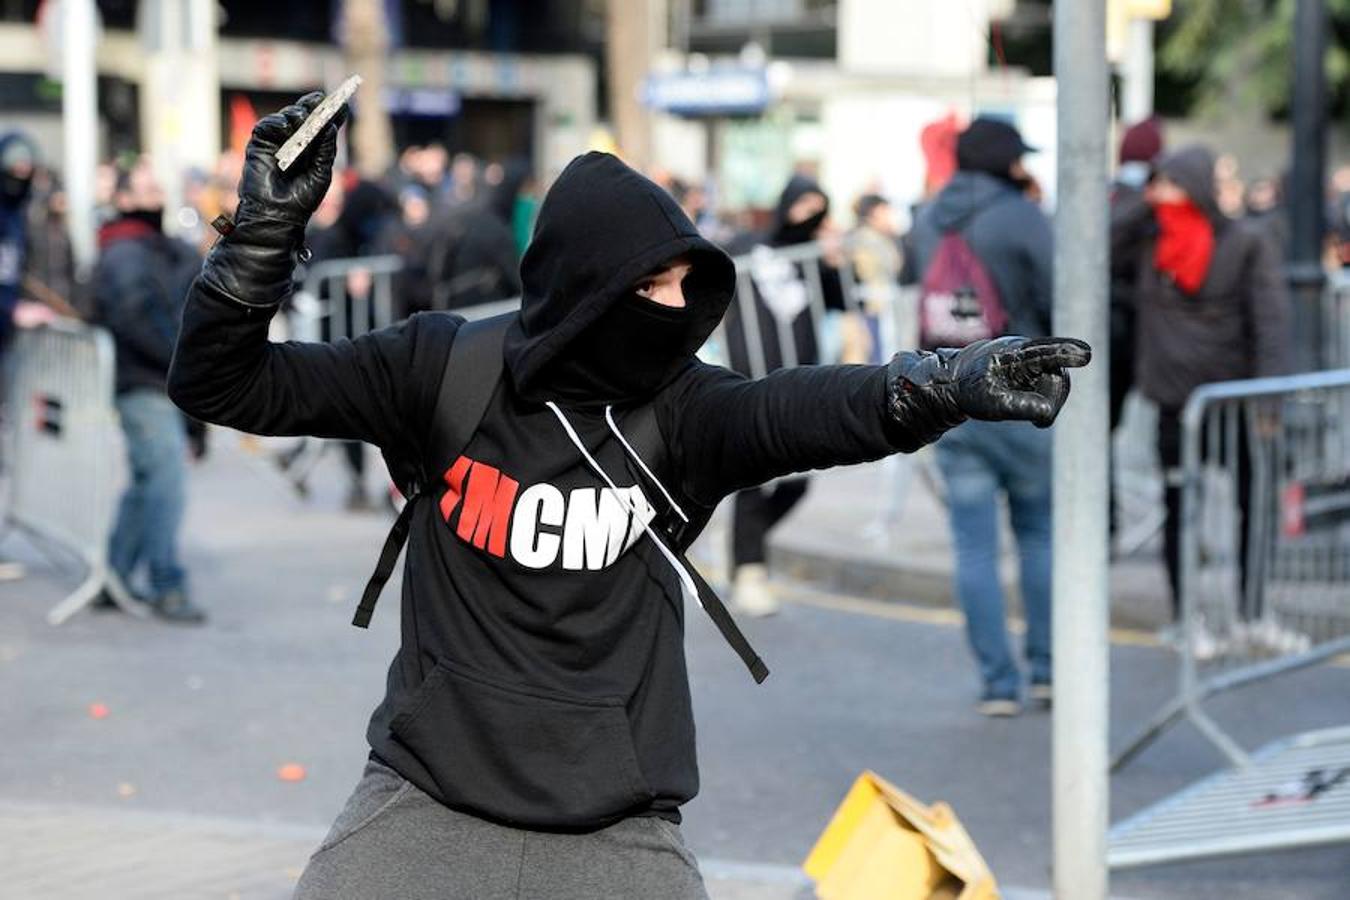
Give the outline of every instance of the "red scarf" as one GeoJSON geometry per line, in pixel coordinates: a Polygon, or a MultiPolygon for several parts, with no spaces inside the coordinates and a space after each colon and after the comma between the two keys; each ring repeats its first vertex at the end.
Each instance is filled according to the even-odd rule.
{"type": "Polygon", "coordinates": [[[1190,200],[1154,204],[1153,208],[1159,227],[1159,234],[1155,244],[1154,263],[1157,270],[1170,276],[1178,287],[1187,295],[1195,295],[1203,284],[1211,263],[1215,242],[1213,225],[1203,211],[1190,200]]]}

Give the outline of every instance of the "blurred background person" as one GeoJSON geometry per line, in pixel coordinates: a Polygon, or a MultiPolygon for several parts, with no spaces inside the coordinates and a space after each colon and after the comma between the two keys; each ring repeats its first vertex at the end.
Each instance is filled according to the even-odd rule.
{"type": "MultiPolygon", "coordinates": [[[[190,443],[185,417],[166,396],[166,382],[186,293],[202,262],[193,247],[163,234],[164,194],[148,161],[142,159],[120,177],[113,199],[120,215],[99,230],[99,259],[93,279],[95,321],[111,333],[116,348],[116,404],[126,443],[130,482],[120,501],[109,545],[109,563],[124,585],[147,603],[155,614],[174,623],[204,623],[207,614],[189,598],[186,572],[179,555],[178,538],[186,507],[186,464],[190,443]],[[143,569],[147,575],[145,587],[139,591],[135,578],[143,569]]],[[[205,445],[193,441],[198,457],[205,445]]],[[[106,594],[99,603],[115,606],[106,594]]]]}
{"type": "MultiPolygon", "coordinates": [[[[1141,393],[1159,406],[1158,451],[1165,478],[1164,558],[1171,592],[1173,623],[1180,622],[1179,588],[1181,521],[1181,412],[1193,389],[1208,382],[1281,375],[1290,370],[1290,302],[1272,242],[1252,223],[1231,220],[1220,209],[1214,156],[1203,146],[1190,145],[1163,157],[1145,193],[1156,227],[1155,236],[1142,248],[1137,291],[1138,335],[1135,378],[1141,393]]],[[[1237,428],[1237,448],[1225,448],[1236,461],[1240,581],[1243,598],[1238,608],[1243,619],[1258,619],[1261,613],[1260,598],[1247,596],[1250,533],[1247,518],[1251,503],[1251,460],[1247,425],[1237,428]]],[[[1200,627],[1193,633],[1195,655],[1207,658],[1217,650],[1211,637],[1200,627]]],[[[1271,644],[1284,640],[1275,623],[1269,623],[1271,644]]],[[[1164,631],[1164,638],[1177,639],[1176,627],[1164,631]]]]}
{"type": "Polygon", "coordinates": [[[851,258],[861,297],[869,342],[869,351],[864,362],[880,363],[887,343],[883,338],[883,324],[894,312],[903,260],[894,213],[890,202],[878,194],[870,193],[859,198],[855,207],[857,224],[850,237],[851,258]]]}
{"type": "MultiPolygon", "coordinates": [[[[838,269],[822,259],[795,264],[769,254],[762,254],[751,261],[754,290],[748,308],[754,311],[760,346],[750,347],[750,334],[742,317],[745,306],[734,302],[725,319],[730,368],[756,378],[790,364],[809,365],[821,361],[809,303],[806,266],[816,267],[826,308],[843,309],[842,289],[838,269]],[[756,371],[752,360],[761,353],[765,371],[756,371]]],[[[799,503],[807,489],[807,477],[795,476],[735,494],[732,505],[732,605],[747,616],[768,616],[780,608],[768,579],[766,544],[769,531],[799,503]]],[[[829,213],[829,200],[818,183],[808,175],[794,174],[780,195],[769,232],[761,238],[748,238],[729,249],[732,254],[753,251],[753,247],[783,248],[812,243],[820,237],[829,213]]]]}
{"type": "MultiPolygon", "coordinates": [[[[395,205],[383,186],[375,181],[359,179],[342,194],[336,217],[330,226],[311,229],[307,236],[312,254],[311,263],[374,256],[381,252],[380,239],[395,217],[395,205]]],[[[364,333],[374,328],[373,280],[369,270],[358,267],[350,271],[344,282],[323,282],[331,294],[314,298],[327,305],[328,314],[320,322],[320,340],[329,341],[364,333]]],[[[349,511],[362,512],[373,509],[374,505],[366,488],[366,447],[359,441],[343,441],[342,448],[348,479],[345,506],[349,511]]],[[[306,491],[302,482],[296,485],[303,495],[306,491]]]]}
{"type": "Polygon", "coordinates": [[[518,296],[521,289],[516,235],[513,227],[519,195],[531,180],[531,173],[523,162],[504,167],[500,182],[494,187],[484,187],[474,199],[452,205],[429,224],[427,272],[430,290],[430,308],[441,310],[461,308],[518,296]]]}
{"type": "Polygon", "coordinates": [[[4,354],[12,331],[14,312],[21,296],[28,246],[28,209],[37,163],[36,149],[29,139],[17,132],[0,137],[0,354],[4,354]]]}
{"type": "MultiPolygon", "coordinates": [[[[1021,592],[1026,622],[1024,649],[1029,668],[1030,698],[1048,704],[1051,694],[1051,433],[1028,423],[971,422],[942,436],[935,449],[944,481],[954,547],[956,592],[965,616],[968,642],[977,661],[982,688],[976,711],[989,716],[1011,716],[1021,711],[1023,676],[1009,648],[1004,597],[999,572],[999,500],[1005,498],[1018,551],[1021,592]]],[[[925,326],[928,304],[952,293],[971,292],[983,307],[968,318],[979,323],[969,332],[971,340],[1009,333],[1038,338],[1050,334],[1053,243],[1049,218],[1025,196],[1029,180],[1021,157],[1032,150],[1012,125],[984,117],[975,119],[957,140],[958,171],[919,215],[911,233],[916,269],[922,280],[920,344],[937,346],[925,326]],[[933,278],[943,268],[961,283],[937,285],[933,278]],[[947,239],[958,235],[959,245],[947,239]]]]}

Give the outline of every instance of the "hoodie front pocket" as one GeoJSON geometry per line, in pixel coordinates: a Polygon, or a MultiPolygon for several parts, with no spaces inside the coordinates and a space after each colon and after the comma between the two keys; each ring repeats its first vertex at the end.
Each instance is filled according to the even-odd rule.
{"type": "Polygon", "coordinates": [[[443,659],[425,680],[408,708],[392,719],[391,731],[425,766],[448,805],[465,807],[502,822],[535,827],[597,827],[649,803],[654,798],[638,766],[626,711],[618,699],[580,698],[528,687],[504,684],[443,659]]]}

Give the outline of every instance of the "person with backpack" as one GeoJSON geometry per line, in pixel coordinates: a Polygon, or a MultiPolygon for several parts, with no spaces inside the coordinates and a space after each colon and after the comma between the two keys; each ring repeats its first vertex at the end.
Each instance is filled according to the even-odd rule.
{"type": "Polygon", "coordinates": [[[307,221],[325,191],[336,150],[337,124],[330,124],[286,175],[274,155],[322,98],[315,93],[258,123],[248,148],[238,216],[211,251],[188,297],[170,381],[172,399],[201,418],[264,434],[314,434],[376,443],[409,496],[353,621],[363,626],[405,540],[409,543],[401,602],[401,644],[366,734],[371,750],[363,778],[298,883],[297,898],[705,898],[696,862],[679,835],[680,807],[699,790],[692,713],[683,647],[685,607],[701,605],[758,682],[769,672],[684,553],[725,495],[783,474],[914,450],[968,419],[1030,419],[1049,427],[1068,396],[1067,368],[1086,364],[1091,352],[1081,341],[1005,338],[956,351],[900,353],[886,366],[802,367],[757,381],[697,360],[694,352],[718,324],[736,287],[732,260],[699,234],[668,194],[609,154],[589,153],[572,160],[547,194],[521,268],[521,310],[470,324],[451,312],[425,312],[391,328],[330,344],[268,343],[268,322],[287,292],[307,221]]]}
{"type": "MultiPolygon", "coordinates": [[[[1035,337],[1050,334],[1053,247],[1050,220],[1024,195],[1030,180],[1020,158],[1031,149],[1012,125],[980,116],[957,139],[957,173],[917,217],[911,236],[916,270],[920,277],[919,312],[920,345],[925,348],[975,345],[1010,333],[1035,337]]],[[[1020,585],[1026,623],[1025,654],[1030,671],[1030,698],[1044,704],[1051,700],[1051,437],[1027,423],[976,422],[946,434],[935,449],[944,481],[955,555],[955,589],[966,619],[967,636],[983,683],[976,710],[987,716],[1011,716],[1021,711],[1023,677],[1009,647],[999,569],[999,497],[1006,498],[1019,556],[1020,585]]]]}

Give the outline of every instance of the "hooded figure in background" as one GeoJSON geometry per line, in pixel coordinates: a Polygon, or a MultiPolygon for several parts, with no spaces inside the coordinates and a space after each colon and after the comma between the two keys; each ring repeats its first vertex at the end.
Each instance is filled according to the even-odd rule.
{"type": "MultiPolygon", "coordinates": [[[[1165,471],[1174,471],[1181,462],[1181,412],[1191,392],[1204,383],[1285,374],[1289,369],[1291,307],[1274,246],[1255,223],[1227,219],[1217,205],[1214,155],[1204,147],[1191,144],[1161,158],[1144,194],[1152,215],[1153,237],[1138,248],[1136,296],[1138,338],[1134,374],[1139,392],[1159,406],[1159,457],[1165,471]]],[[[1238,445],[1230,455],[1236,458],[1241,544],[1242,618],[1263,619],[1260,598],[1247,593],[1251,468],[1247,427],[1239,427],[1238,445]]],[[[1165,493],[1167,521],[1164,533],[1165,560],[1172,589],[1174,618],[1179,618],[1180,520],[1181,489],[1177,480],[1168,478],[1165,493]]],[[[1199,635],[1196,650],[1203,656],[1211,643],[1207,635],[1199,635]]],[[[1274,646],[1283,638],[1274,623],[1266,623],[1274,646]]]]}
{"type": "Polygon", "coordinates": [[[513,228],[518,194],[531,175],[525,164],[513,164],[505,168],[502,181],[494,187],[480,190],[478,199],[448,209],[432,222],[426,266],[431,288],[431,309],[441,310],[462,308],[519,296],[521,289],[518,267],[520,261],[513,228]]]}
{"type": "MultiPolygon", "coordinates": [[[[816,241],[829,214],[829,201],[818,182],[802,173],[791,178],[780,195],[770,231],[759,240],[732,249],[733,253],[750,253],[750,277],[741,279],[739,287],[744,292],[728,316],[725,330],[730,368],[756,378],[785,366],[812,365],[821,362],[812,302],[831,310],[843,310],[844,304],[839,270],[822,255],[802,262],[788,261],[768,250],[798,247],[816,241]],[[754,320],[746,321],[753,309],[754,320]]],[[[736,495],[732,510],[731,543],[733,606],[745,615],[759,617],[775,614],[780,608],[769,581],[766,562],[768,533],[803,499],[809,483],[805,477],[778,480],[770,487],[756,487],[736,495]]]]}
{"type": "Polygon", "coordinates": [[[19,300],[26,266],[27,246],[27,210],[37,159],[35,146],[25,137],[17,132],[0,137],[0,354],[6,345],[13,326],[13,314],[19,300]]]}
{"type": "Polygon", "coordinates": [[[679,834],[680,807],[699,790],[693,721],[684,655],[685,611],[701,601],[758,681],[768,674],[683,554],[727,494],[790,473],[911,451],[970,416],[1031,418],[1048,427],[1068,394],[1064,368],[1088,361],[1081,342],[1007,340],[948,354],[899,354],[888,366],[800,367],[757,381],[698,361],[693,353],[714,329],[736,289],[732,261],[700,235],[667,193],[610,155],[593,152],[572,160],[546,196],[521,271],[523,303],[505,331],[501,373],[468,444],[449,433],[458,384],[442,383],[455,341],[482,338],[453,313],[432,311],[338,345],[267,342],[268,321],[290,289],[294,254],[331,177],[338,127],[332,124],[288,175],[278,171],[274,153],[322,98],[315,94],[259,122],[249,146],[238,220],[214,247],[189,295],[169,388],[177,403],[201,417],[256,433],[321,435],[373,443],[428,486],[400,518],[408,546],[402,594],[400,647],[390,665],[385,696],[366,730],[371,752],[363,778],[297,887],[298,900],[380,897],[707,898],[695,863],[679,834]]]}

